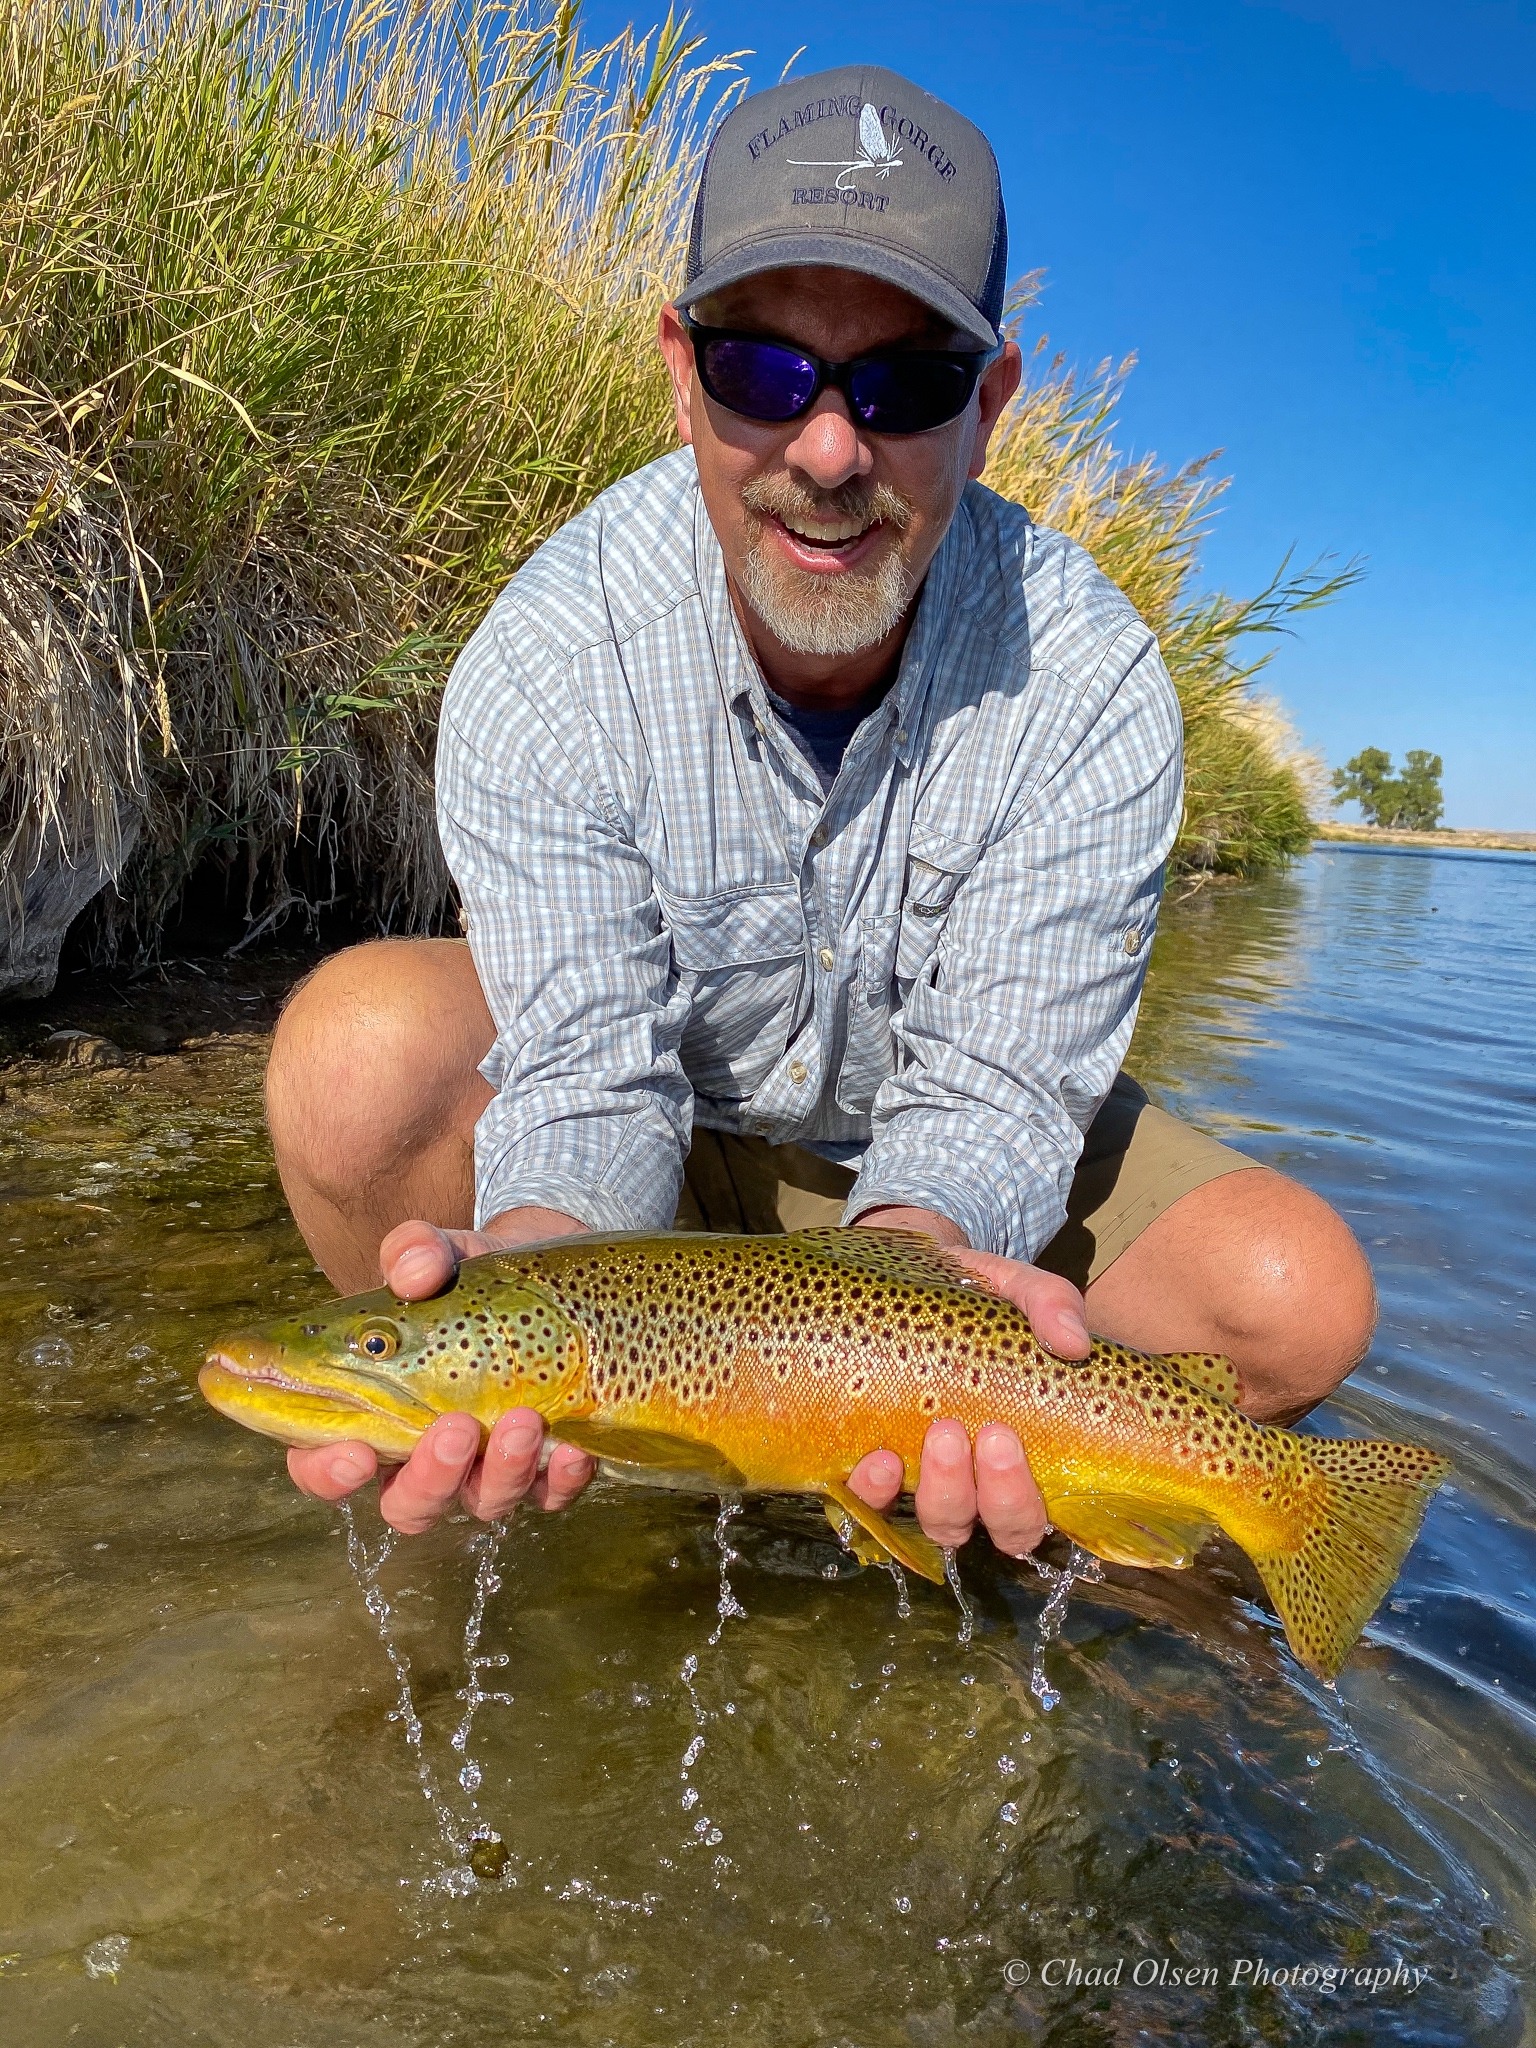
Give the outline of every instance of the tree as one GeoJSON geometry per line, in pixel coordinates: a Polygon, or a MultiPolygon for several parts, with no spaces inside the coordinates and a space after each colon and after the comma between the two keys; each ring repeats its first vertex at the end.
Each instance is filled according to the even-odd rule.
{"type": "Polygon", "coordinates": [[[1334,805],[1356,801],[1368,823],[1384,828],[1430,830],[1437,828],[1444,809],[1441,782],[1443,759],[1424,750],[1409,750],[1402,776],[1395,775],[1390,755],[1380,748],[1366,748],[1333,774],[1334,805]]]}
{"type": "Polygon", "coordinates": [[[1444,808],[1440,780],[1443,770],[1442,758],[1423,750],[1412,750],[1407,754],[1405,768],[1398,784],[1399,795],[1397,813],[1388,823],[1417,830],[1433,830],[1438,827],[1444,808]]]}

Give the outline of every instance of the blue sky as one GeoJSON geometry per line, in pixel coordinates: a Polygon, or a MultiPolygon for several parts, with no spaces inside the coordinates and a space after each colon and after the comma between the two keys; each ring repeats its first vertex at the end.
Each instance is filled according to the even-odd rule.
{"type": "MultiPolygon", "coordinates": [[[[1267,676],[1309,741],[1335,765],[1366,744],[1443,754],[1448,824],[1536,829],[1536,6],[1532,0],[1297,0],[950,0],[796,9],[757,0],[697,0],[692,16],[715,48],[753,48],[752,77],[768,85],[802,42],[797,74],[860,58],[886,62],[960,107],[990,134],[1003,171],[1015,272],[1043,265],[1047,290],[1032,327],[1083,367],[1133,350],[1141,357],[1121,415],[1123,445],[1179,462],[1218,446],[1234,482],[1206,556],[1209,581],[1241,594],[1261,583],[1285,553],[1368,557],[1367,581],[1281,646],[1267,676]]],[[[602,32],[651,15],[644,5],[587,0],[588,26],[602,32]]]]}

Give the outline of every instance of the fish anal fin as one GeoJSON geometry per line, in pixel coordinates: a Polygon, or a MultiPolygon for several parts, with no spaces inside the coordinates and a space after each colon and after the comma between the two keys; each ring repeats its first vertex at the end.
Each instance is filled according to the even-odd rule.
{"type": "Polygon", "coordinates": [[[888,1558],[940,1585],[946,1580],[942,1550],[918,1530],[895,1523],[857,1497],[844,1483],[828,1480],[822,1488],[829,1520],[841,1537],[841,1520],[844,1515],[867,1540],[868,1556],[856,1537],[851,1547],[862,1562],[878,1562],[888,1558]]]}
{"type": "Polygon", "coordinates": [[[1048,1510],[1055,1527],[1103,1560],[1132,1566],[1180,1569],[1190,1566],[1203,1545],[1215,1532],[1214,1524],[1148,1500],[1116,1495],[1076,1494],[1051,1499],[1048,1510]]]}
{"type": "Polygon", "coordinates": [[[1240,1393],[1239,1375],[1233,1361],[1224,1355],[1197,1352],[1163,1354],[1163,1361],[1210,1398],[1230,1406],[1236,1406],[1240,1393]]]}
{"type": "Polygon", "coordinates": [[[657,1471],[694,1473],[729,1491],[745,1489],[745,1475],[713,1445],[641,1427],[610,1423],[590,1418],[556,1417],[551,1424],[551,1434],[599,1457],[616,1463],[649,1467],[657,1471]]]}

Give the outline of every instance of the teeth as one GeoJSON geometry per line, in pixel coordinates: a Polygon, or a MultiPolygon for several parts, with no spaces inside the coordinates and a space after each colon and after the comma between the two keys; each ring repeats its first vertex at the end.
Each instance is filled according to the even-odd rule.
{"type": "Polygon", "coordinates": [[[786,515],[780,515],[782,523],[791,531],[804,538],[825,544],[836,544],[859,537],[868,530],[871,523],[855,519],[847,519],[827,524],[815,525],[792,518],[786,515]]]}

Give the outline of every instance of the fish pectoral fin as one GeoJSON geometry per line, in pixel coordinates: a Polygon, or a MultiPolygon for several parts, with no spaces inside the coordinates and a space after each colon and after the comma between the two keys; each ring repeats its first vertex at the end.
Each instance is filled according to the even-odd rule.
{"type": "Polygon", "coordinates": [[[639,1427],[608,1423],[590,1418],[559,1418],[550,1423],[551,1434],[597,1457],[621,1464],[647,1466],[657,1470],[697,1474],[730,1491],[745,1489],[746,1476],[713,1445],[639,1427]]]}
{"type": "Polygon", "coordinates": [[[823,1502],[826,1518],[839,1542],[860,1564],[865,1566],[882,1565],[886,1563],[890,1554],[884,1545],[855,1524],[851,1516],[832,1499],[823,1502]]]}
{"type": "Polygon", "coordinates": [[[1165,1354],[1162,1360],[1209,1397],[1229,1406],[1236,1406],[1240,1393],[1239,1376],[1233,1361],[1224,1355],[1194,1352],[1165,1354]]]}
{"type": "Polygon", "coordinates": [[[943,1551],[919,1530],[896,1524],[861,1500],[843,1482],[827,1481],[822,1488],[828,1519],[841,1538],[844,1516],[863,1534],[863,1543],[857,1536],[850,1545],[860,1562],[873,1563],[892,1559],[935,1583],[942,1584],[945,1579],[943,1551]]]}
{"type": "Polygon", "coordinates": [[[1076,1494],[1053,1500],[1048,1509],[1055,1527],[1103,1560],[1134,1566],[1182,1569],[1192,1564],[1201,1547],[1215,1532],[1215,1525],[1133,1496],[1076,1494]]]}

